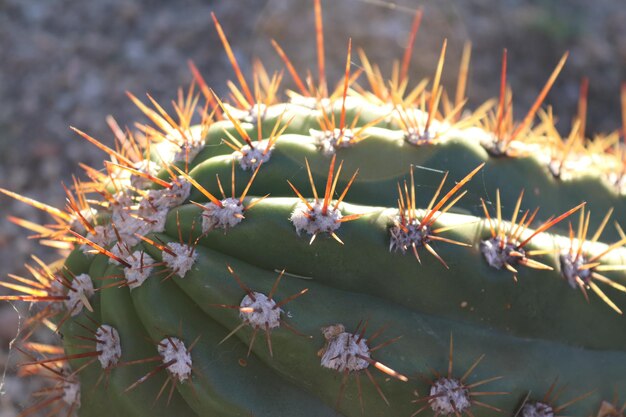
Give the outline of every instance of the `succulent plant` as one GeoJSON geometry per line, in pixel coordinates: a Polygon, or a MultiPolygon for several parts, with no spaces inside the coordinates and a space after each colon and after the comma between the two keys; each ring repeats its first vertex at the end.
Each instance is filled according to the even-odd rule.
{"type": "Polygon", "coordinates": [[[86,167],[87,180],[68,186],[66,209],[57,209],[9,191],[3,193],[48,212],[55,223],[40,226],[23,219],[12,219],[66,254],[49,266],[35,257],[28,278],[14,275],[0,284],[15,293],[0,299],[35,302],[38,307],[22,336],[23,373],[47,375],[52,381],[43,399],[24,411],[23,416],[42,410],[84,416],[417,416],[490,416],[623,415],[624,407],[610,401],[615,393],[626,393],[626,248],[626,236],[620,226],[626,219],[626,148],[619,132],[587,140],[582,110],[566,139],[555,130],[553,113],[540,107],[567,58],[560,60],[523,121],[514,122],[504,52],[499,98],[472,112],[464,108],[469,48],[464,50],[457,91],[453,97],[439,85],[447,47],[445,41],[433,80],[409,87],[408,64],[421,13],[417,11],[407,51],[388,81],[360,50],[361,69],[353,72],[351,42],[348,48],[344,78],[332,90],[325,79],[321,6],[315,1],[318,76],[301,79],[280,45],[273,43],[297,89],[281,94],[282,73],[270,75],[258,64],[251,82],[241,72],[217,17],[213,20],[237,76],[228,101],[219,99],[191,63],[194,80],[186,95],[181,93],[170,114],[148,95],[148,104],[128,94],[151,121],[136,133],[118,131],[114,149],[78,129],[73,130],[109,155],[104,171],[86,167]],[[32,329],[43,324],[62,334],[62,347],[44,345],[32,339],[32,329]]]}

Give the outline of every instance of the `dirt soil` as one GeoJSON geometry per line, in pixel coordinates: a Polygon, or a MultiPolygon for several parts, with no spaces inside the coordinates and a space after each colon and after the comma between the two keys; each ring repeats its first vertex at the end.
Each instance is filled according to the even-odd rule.
{"type": "MultiPolygon", "coordinates": [[[[187,85],[191,78],[185,61],[192,58],[214,90],[225,92],[225,80],[234,76],[211,22],[210,11],[215,12],[228,35],[240,64],[248,71],[253,56],[261,56],[269,69],[282,68],[269,40],[273,37],[282,45],[298,69],[315,68],[312,0],[184,0],[173,2],[162,0],[100,0],[91,2],[75,0],[0,0],[0,186],[60,207],[65,203],[60,183],[71,181],[71,175],[82,175],[77,165],[80,161],[99,168],[104,155],[69,130],[70,124],[111,145],[113,137],[105,122],[106,115],[113,115],[123,127],[143,119],[124,93],[129,90],[141,98],[146,91],[163,104],[175,97],[177,87],[187,85]]],[[[413,81],[432,75],[444,37],[449,40],[444,83],[453,89],[463,41],[472,40],[473,50],[469,96],[472,107],[497,94],[502,48],[509,50],[509,81],[513,88],[518,117],[524,113],[565,50],[570,52],[568,63],[548,98],[560,118],[559,127],[565,132],[575,111],[580,79],[586,75],[590,80],[588,132],[614,130],[620,125],[619,84],[626,76],[626,9],[620,1],[481,0],[421,2],[404,0],[392,4],[383,0],[323,0],[329,80],[337,80],[342,71],[348,36],[387,72],[393,59],[400,58],[411,26],[412,9],[422,5],[425,17],[416,41],[411,73],[413,81]]],[[[3,302],[0,308],[0,417],[14,417],[22,407],[32,403],[31,393],[42,381],[16,378],[15,350],[9,356],[9,343],[19,322],[14,306],[3,302]]],[[[25,273],[23,265],[32,252],[50,261],[56,256],[25,237],[29,234],[4,219],[11,214],[41,222],[49,220],[35,210],[1,195],[0,204],[0,275],[25,273]]]]}

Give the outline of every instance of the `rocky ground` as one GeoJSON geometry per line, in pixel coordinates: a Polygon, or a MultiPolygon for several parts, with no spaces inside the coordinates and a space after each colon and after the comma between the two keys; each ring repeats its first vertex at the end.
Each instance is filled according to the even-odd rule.
{"type": "MultiPolygon", "coordinates": [[[[226,31],[241,65],[248,69],[253,56],[260,55],[271,69],[281,65],[268,40],[275,37],[300,69],[315,67],[312,0],[232,0],[228,1],[184,0],[175,3],[162,0],[101,0],[90,2],[75,0],[0,0],[0,185],[56,206],[64,204],[60,181],[68,181],[72,174],[80,175],[78,161],[98,167],[104,155],[69,131],[71,124],[110,144],[113,140],[104,118],[113,114],[120,124],[131,126],[141,116],[125,95],[126,90],[141,96],[147,91],[164,104],[174,97],[177,88],[190,82],[186,61],[193,59],[215,90],[225,92],[225,80],[234,76],[211,23],[210,12],[214,10],[226,31]]],[[[443,0],[425,3],[423,23],[416,42],[411,75],[413,80],[432,75],[443,38],[450,40],[444,82],[453,88],[463,41],[470,39],[474,44],[469,94],[472,107],[497,93],[501,50],[509,48],[509,79],[515,93],[516,108],[520,115],[527,109],[563,52],[570,50],[568,63],[548,99],[561,117],[560,127],[565,131],[574,110],[581,76],[590,77],[590,114],[589,131],[612,130],[619,126],[619,83],[626,78],[626,9],[613,0],[555,2],[547,0],[468,0],[463,2],[443,0]]],[[[392,3],[381,0],[323,0],[330,80],[337,80],[343,65],[348,36],[387,71],[393,59],[400,57],[413,18],[410,10],[420,3],[408,0],[392,3]]],[[[0,417],[14,417],[22,406],[33,402],[28,396],[41,381],[20,379],[15,376],[15,351],[9,352],[9,343],[17,328],[19,315],[12,304],[0,304],[0,374],[6,368],[6,377],[0,377],[0,417]]],[[[22,273],[30,252],[52,261],[54,255],[26,239],[27,233],[4,219],[9,213],[37,221],[48,220],[35,210],[1,196],[0,207],[0,275],[22,273]]]]}

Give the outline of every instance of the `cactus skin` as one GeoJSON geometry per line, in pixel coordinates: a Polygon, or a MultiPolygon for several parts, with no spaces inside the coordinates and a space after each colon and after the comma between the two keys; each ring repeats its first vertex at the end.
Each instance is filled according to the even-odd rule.
{"type": "MultiPolygon", "coordinates": [[[[55,360],[69,364],[80,380],[81,402],[67,404],[78,416],[307,416],[521,415],[535,403],[558,414],[594,415],[617,393],[626,394],[626,320],[621,312],[626,306],[626,238],[618,225],[626,223],[626,186],[611,184],[605,171],[620,165],[619,149],[595,155],[595,162],[556,178],[546,166],[545,154],[554,150],[551,136],[534,145],[532,129],[516,140],[530,151],[526,156],[492,155],[479,144],[490,133],[476,127],[455,127],[431,142],[417,146],[405,140],[405,130],[396,109],[358,94],[347,97],[345,83],[334,101],[315,99],[313,108],[293,102],[271,104],[257,120],[236,121],[237,109],[220,102],[213,107],[224,115],[204,119],[200,127],[181,122],[174,129],[159,110],[150,110],[132,97],[165,134],[152,143],[150,156],[160,169],[148,175],[139,173],[135,160],[99,145],[114,157],[113,175],[94,176],[95,184],[77,184],[73,192],[80,197],[94,187],[109,200],[92,216],[80,217],[70,192],[68,218],[44,207],[63,228],[35,229],[45,238],[68,242],[72,250],[61,267],[34,269],[46,295],[7,283],[0,283],[21,295],[0,298],[39,302],[48,306],[66,303],[67,294],[80,293],[77,277],[89,274],[95,294],[76,295],[77,305],[50,316],[63,336],[64,356],[50,357],[35,349],[30,365],[48,369],[55,360]],[[368,136],[360,142],[324,155],[315,139],[322,113],[368,136]],[[240,155],[223,142],[232,137],[243,143],[247,137],[276,141],[269,159],[257,169],[242,170],[237,161],[240,155]],[[183,132],[206,143],[193,158],[166,164],[157,148],[183,132]],[[489,266],[481,243],[502,231],[515,235],[509,270],[489,266]],[[98,362],[104,343],[94,341],[91,328],[105,324],[118,330],[122,354],[119,363],[103,370],[98,362]],[[408,218],[420,222],[434,215],[433,222],[418,230],[429,235],[414,250],[394,242],[391,231],[408,218]],[[320,222],[326,229],[312,237],[294,219],[308,225],[305,203],[342,217],[343,222],[320,222]],[[572,289],[561,255],[575,250],[586,239],[577,269],[581,286],[572,289]],[[611,207],[617,228],[594,234],[611,207]],[[121,174],[130,172],[146,184],[134,189],[121,174]],[[190,194],[172,197],[167,190],[182,189],[191,184],[190,194]],[[555,217],[564,220],[552,227],[542,227],[555,217]],[[568,387],[561,399],[556,381],[568,387]],[[256,316],[268,324],[252,328],[256,316]],[[525,210],[542,205],[536,217],[525,210]],[[448,182],[441,187],[443,171],[448,172],[448,182]],[[145,271],[144,282],[133,281],[145,271]],[[52,287],[62,283],[62,295],[52,287]]],[[[180,102],[178,108],[193,114],[197,107],[180,102]]],[[[62,382],[76,375],[63,371],[62,382]]],[[[580,160],[590,156],[577,149],[580,160]]],[[[58,397],[51,404],[64,405],[58,397]]]]}
{"type": "MultiPolygon", "coordinates": [[[[626,212],[626,200],[608,184],[601,180],[599,171],[580,171],[577,177],[565,182],[553,177],[540,159],[541,155],[532,155],[511,159],[490,157],[487,151],[479,144],[476,132],[454,132],[446,142],[431,146],[414,146],[404,141],[404,133],[397,124],[395,126],[370,128],[367,132],[368,138],[349,150],[339,150],[338,158],[344,161],[344,169],[350,173],[359,168],[359,174],[350,191],[350,202],[374,206],[390,206],[397,198],[396,184],[406,178],[407,168],[410,164],[449,171],[452,178],[461,178],[482,162],[487,162],[478,181],[470,182],[467,187],[468,195],[455,206],[475,215],[481,215],[479,197],[495,193],[496,188],[501,190],[503,201],[515,201],[521,189],[533,190],[525,195],[525,202],[528,207],[539,207],[549,213],[561,213],[580,202],[582,196],[592,202],[597,223],[610,207],[620,216],[617,220],[621,223],[626,212]]],[[[294,177],[302,168],[302,161],[307,158],[311,166],[316,182],[321,184],[326,179],[329,159],[318,151],[314,140],[306,130],[294,132],[290,124],[284,137],[277,141],[271,162],[261,171],[253,184],[251,191],[256,195],[294,196],[286,181],[279,181],[278,178],[293,178],[292,183],[300,189],[308,188],[308,178],[304,176],[294,177]]],[[[191,164],[191,175],[215,195],[220,194],[215,179],[216,172],[222,179],[230,176],[232,150],[223,144],[211,148],[213,153],[226,152],[222,157],[214,157],[207,160],[197,159],[191,164]]],[[[420,171],[420,180],[439,185],[441,173],[425,171],[420,171]]],[[[293,113],[284,114],[283,119],[295,118],[292,124],[299,122],[303,109],[297,108],[293,113]]],[[[238,189],[242,189],[250,178],[242,172],[237,178],[238,189]]],[[[427,205],[433,194],[425,193],[418,196],[421,207],[427,205]]],[[[219,145],[225,135],[216,132],[214,139],[207,139],[207,143],[219,145]]],[[[199,191],[194,190],[190,198],[194,201],[206,201],[199,191]]],[[[617,239],[617,234],[607,229],[607,235],[617,239]]],[[[349,176],[340,180],[339,184],[344,185],[349,180],[349,176]]],[[[270,130],[275,121],[268,121],[266,130],[270,130]]]]}

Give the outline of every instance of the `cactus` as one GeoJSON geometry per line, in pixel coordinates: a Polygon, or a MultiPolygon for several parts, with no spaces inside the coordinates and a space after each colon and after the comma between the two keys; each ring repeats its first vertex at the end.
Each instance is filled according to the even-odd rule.
{"type": "Polygon", "coordinates": [[[67,206],[63,211],[3,189],[3,193],[48,212],[55,223],[39,226],[21,218],[12,220],[70,254],[49,266],[35,257],[28,278],[14,275],[0,284],[15,293],[0,299],[34,302],[39,306],[23,335],[24,370],[52,378],[46,397],[24,411],[25,416],[43,409],[83,416],[360,416],[623,415],[624,407],[610,401],[616,393],[626,393],[626,248],[626,236],[620,226],[626,219],[626,149],[616,133],[588,141],[584,134],[584,112],[579,115],[566,139],[555,130],[551,111],[539,108],[567,58],[560,60],[522,123],[512,120],[511,93],[506,87],[506,50],[503,57],[499,99],[471,113],[463,108],[469,49],[465,50],[457,91],[453,100],[439,83],[446,53],[445,41],[432,83],[408,87],[408,63],[421,12],[416,13],[410,45],[388,82],[360,51],[363,74],[351,70],[352,48],[349,42],[344,77],[332,90],[324,75],[321,5],[315,1],[319,75],[303,82],[279,44],[272,42],[299,91],[288,91],[286,102],[279,93],[281,74],[269,76],[262,66],[255,67],[253,89],[239,67],[216,16],[213,21],[237,76],[229,103],[214,94],[193,64],[194,83],[175,105],[175,117],[149,97],[149,105],[128,94],[151,122],[134,134],[119,135],[114,149],[78,129],[73,130],[109,155],[104,171],[86,167],[88,181],[76,181],[67,192],[67,206]],[[31,341],[32,328],[45,323],[63,336],[61,349],[31,341]]]}

